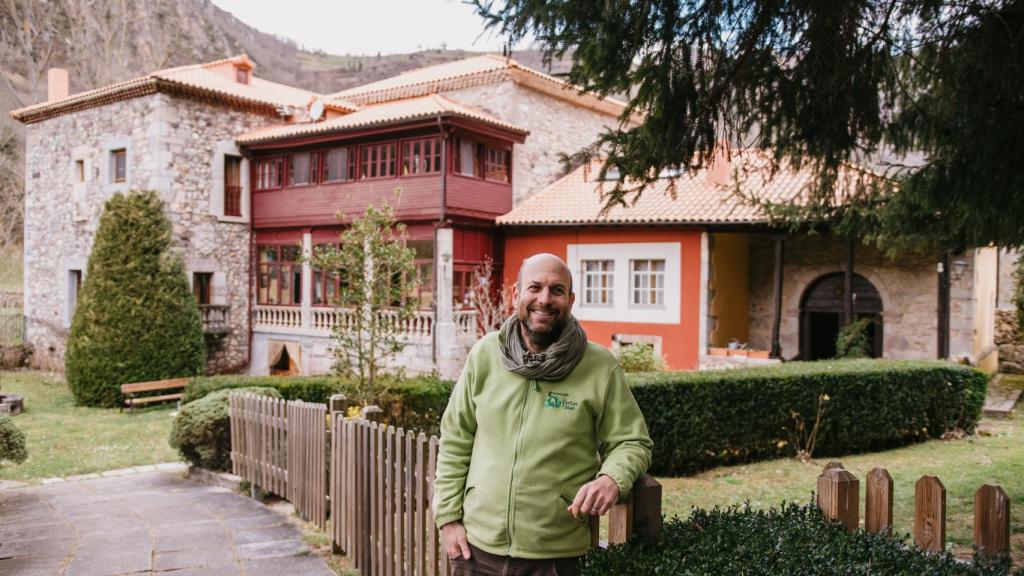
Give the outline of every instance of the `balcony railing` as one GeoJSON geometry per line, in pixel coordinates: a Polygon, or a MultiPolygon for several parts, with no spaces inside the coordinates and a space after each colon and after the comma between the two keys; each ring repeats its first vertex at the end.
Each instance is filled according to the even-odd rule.
{"type": "MultiPolygon", "coordinates": [[[[255,308],[254,315],[255,328],[263,330],[328,335],[338,323],[354,323],[356,313],[353,309],[313,308],[309,309],[308,316],[303,314],[303,308],[297,307],[260,305],[255,308]]],[[[378,311],[382,322],[399,331],[407,341],[423,341],[432,339],[434,328],[434,315],[432,310],[417,310],[410,319],[400,320],[397,312],[388,310],[378,311]]],[[[477,337],[477,329],[476,310],[464,310],[453,312],[453,321],[457,337],[464,339],[477,337]]]]}
{"type": "Polygon", "coordinates": [[[230,332],[230,327],[228,323],[228,315],[230,306],[226,305],[200,304],[198,306],[201,316],[204,335],[222,335],[230,332]]]}

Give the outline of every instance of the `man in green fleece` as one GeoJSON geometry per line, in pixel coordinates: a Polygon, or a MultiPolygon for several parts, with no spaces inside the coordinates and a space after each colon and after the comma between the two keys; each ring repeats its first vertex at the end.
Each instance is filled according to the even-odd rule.
{"type": "Polygon", "coordinates": [[[575,575],[576,560],[590,548],[589,517],[604,514],[625,496],[650,463],[652,445],[642,416],[616,360],[606,348],[587,342],[586,335],[570,311],[574,300],[571,273],[560,257],[540,253],[523,261],[513,295],[516,314],[506,321],[500,331],[486,335],[473,348],[441,421],[441,440],[432,505],[446,551],[457,575],[575,575]]]}

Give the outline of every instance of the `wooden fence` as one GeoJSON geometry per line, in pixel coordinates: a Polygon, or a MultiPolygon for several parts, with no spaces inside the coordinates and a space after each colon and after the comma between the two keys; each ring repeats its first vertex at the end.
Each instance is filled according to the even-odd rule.
{"type": "MultiPolygon", "coordinates": [[[[288,499],[303,518],[325,530],[328,513],[331,519],[330,534],[334,551],[350,555],[356,568],[365,576],[450,576],[452,572],[430,509],[439,443],[438,437],[384,425],[379,407],[364,407],[360,418],[344,419],[346,401],[332,397],[329,419],[326,405],[236,393],[229,396],[232,471],[259,488],[288,499]]],[[[661,530],[661,485],[645,474],[636,484],[628,500],[611,508],[607,516],[608,542],[599,542],[599,519],[590,522],[594,546],[623,543],[635,532],[656,536],[661,530]]]]}
{"type": "MultiPolygon", "coordinates": [[[[974,517],[974,543],[982,556],[1009,551],[1010,519],[1010,500],[1000,486],[984,485],[975,492],[974,517]]],[[[946,533],[946,489],[938,477],[925,475],[915,483],[914,538],[916,547],[927,552],[940,552],[945,549],[946,533]]],[[[844,469],[841,463],[829,462],[817,480],[817,502],[826,517],[839,521],[850,531],[859,526],[859,481],[856,476],[844,469]]],[[[864,529],[871,532],[891,534],[893,522],[893,481],[888,471],[882,468],[874,468],[866,477],[864,529]]]]}
{"type": "Polygon", "coordinates": [[[298,401],[286,402],[280,399],[234,392],[229,398],[232,472],[261,489],[287,499],[293,504],[300,516],[322,529],[326,528],[327,509],[326,490],[327,462],[326,405],[298,401]]]}

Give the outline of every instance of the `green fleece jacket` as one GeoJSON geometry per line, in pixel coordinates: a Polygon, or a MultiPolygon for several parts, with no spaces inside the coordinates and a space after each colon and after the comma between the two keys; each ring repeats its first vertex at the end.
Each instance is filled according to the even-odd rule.
{"type": "Polygon", "coordinates": [[[433,500],[435,522],[439,526],[461,519],[472,544],[493,554],[525,558],[551,558],[583,555],[591,548],[588,522],[576,519],[566,511],[581,486],[601,474],[611,477],[619,487],[620,498],[625,498],[637,478],[648,468],[653,446],[642,415],[611,352],[590,342],[580,362],[567,378],[559,382],[531,381],[507,370],[502,364],[497,331],[482,338],[473,348],[443,416],[433,500]]]}

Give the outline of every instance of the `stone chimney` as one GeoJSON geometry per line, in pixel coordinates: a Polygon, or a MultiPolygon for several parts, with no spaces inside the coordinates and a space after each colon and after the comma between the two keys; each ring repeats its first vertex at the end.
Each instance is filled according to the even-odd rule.
{"type": "Polygon", "coordinates": [[[69,97],[69,75],[67,69],[55,68],[50,68],[47,73],[48,88],[47,95],[47,100],[51,102],[69,97]]]}
{"type": "Polygon", "coordinates": [[[730,185],[732,178],[732,166],[729,151],[723,147],[717,147],[713,159],[707,169],[706,176],[706,184],[714,186],[730,185]]]}

